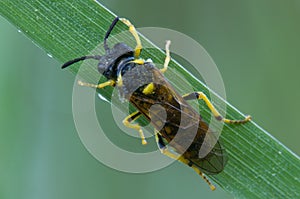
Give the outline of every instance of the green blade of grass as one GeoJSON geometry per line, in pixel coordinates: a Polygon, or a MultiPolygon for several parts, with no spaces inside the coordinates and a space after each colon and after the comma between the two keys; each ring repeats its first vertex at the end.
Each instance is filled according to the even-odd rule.
{"type": "MultiPolygon", "coordinates": [[[[238,198],[299,198],[300,194],[300,183],[299,179],[300,173],[300,163],[299,158],[268,133],[262,129],[253,122],[240,126],[234,126],[226,125],[223,130],[222,134],[222,138],[230,157],[228,164],[223,172],[214,176],[210,176],[218,185],[238,198]]],[[[68,0],[55,1],[30,0],[26,1],[0,1],[0,13],[39,46],[56,59],[63,63],[72,58],[84,55],[96,47],[103,37],[111,22],[115,17],[111,12],[95,1],[89,0],[67,1],[68,0]]],[[[176,63],[172,62],[171,67],[177,70],[193,85],[195,90],[203,91],[209,93],[205,85],[186,72],[184,68],[176,63]]],[[[150,50],[145,50],[143,56],[152,58],[154,62],[161,62],[164,58],[164,54],[158,50],[154,52],[150,50]]],[[[86,81],[97,78],[99,75],[95,67],[91,67],[80,77],[86,81]]],[[[227,118],[243,118],[242,114],[232,106],[228,104],[227,113],[227,118]]],[[[115,33],[128,29],[124,24],[119,23],[114,31],[115,33]]],[[[132,43],[132,38],[124,37],[121,42],[132,43]]],[[[70,67],[69,70],[76,74],[78,67],[70,67]]],[[[204,112],[205,119],[209,119],[209,113],[206,109],[204,112]]],[[[104,91],[104,95],[109,98],[109,93],[104,91]]],[[[175,87],[179,87],[176,83],[171,81],[175,87]]]]}

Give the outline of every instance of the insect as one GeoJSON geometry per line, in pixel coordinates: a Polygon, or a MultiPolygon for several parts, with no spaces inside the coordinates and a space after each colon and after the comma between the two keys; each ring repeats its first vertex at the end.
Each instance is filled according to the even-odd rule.
{"type": "Polygon", "coordinates": [[[130,102],[137,110],[128,116],[123,120],[123,124],[128,127],[138,131],[143,144],[147,143],[141,126],[135,122],[139,117],[143,116],[154,126],[156,141],[160,151],[165,155],[177,160],[193,168],[208,184],[213,191],[215,187],[204,174],[215,174],[219,173],[223,170],[228,158],[224,149],[214,135],[214,131],[209,129],[208,125],[201,117],[187,102],[188,100],[197,99],[204,101],[216,119],[225,123],[234,124],[240,124],[245,123],[251,120],[250,115],[241,120],[230,120],[222,117],[203,92],[195,92],[181,96],[166,79],[163,74],[167,71],[170,60],[170,41],[166,41],[166,56],[163,69],[158,69],[150,59],[145,60],[140,57],[142,46],[139,36],[134,26],[126,19],[117,17],[112,23],[104,38],[104,44],[105,54],[101,56],[99,55],[92,55],[80,57],[69,61],[62,65],[63,69],[77,62],[89,59],[93,59],[98,60],[98,71],[107,78],[106,82],[98,84],[92,84],[79,81],[79,85],[96,88],[103,88],[107,86],[112,86],[117,88],[121,96],[130,102]],[[136,40],[136,47],[133,49],[124,43],[117,43],[110,49],[107,43],[108,37],[119,20],[128,26],[130,32],[136,40]],[[204,157],[199,157],[199,150],[204,146],[210,149],[204,157]]]}

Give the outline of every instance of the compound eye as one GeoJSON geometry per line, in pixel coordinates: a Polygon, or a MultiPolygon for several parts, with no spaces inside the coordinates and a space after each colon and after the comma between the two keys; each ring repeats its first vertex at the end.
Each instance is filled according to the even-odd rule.
{"type": "Polygon", "coordinates": [[[105,64],[101,63],[98,64],[98,69],[99,73],[103,74],[105,71],[107,67],[105,64]]]}

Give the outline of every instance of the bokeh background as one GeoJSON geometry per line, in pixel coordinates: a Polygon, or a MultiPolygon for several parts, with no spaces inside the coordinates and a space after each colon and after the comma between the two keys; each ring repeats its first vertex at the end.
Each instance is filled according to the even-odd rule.
{"type": "MultiPolygon", "coordinates": [[[[49,56],[4,19],[0,17],[0,63],[1,67],[0,78],[0,123],[0,198],[11,199],[58,198],[142,198],[219,198],[233,198],[220,189],[212,193],[208,187],[195,173],[177,162],[159,171],[145,174],[129,174],[116,171],[101,164],[89,154],[81,143],[73,123],[71,98],[74,76],[60,69],[61,64],[49,56]]],[[[295,0],[240,1],[236,0],[220,1],[172,1],[105,0],[100,1],[118,15],[131,19],[137,27],[163,27],[177,30],[190,36],[204,46],[216,63],[222,75],[226,88],[228,101],[243,112],[251,114],[257,123],[298,155],[300,153],[299,142],[300,135],[298,130],[300,106],[299,100],[300,72],[299,62],[300,42],[299,36],[300,2],[295,0]]],[[[104,113],[111,107],[102,105],[104,113]]],[[[119,130],[112,126],[112,131],[119,130]]],[[[112,121],[107,125],[114,125],[112,121]]]]}

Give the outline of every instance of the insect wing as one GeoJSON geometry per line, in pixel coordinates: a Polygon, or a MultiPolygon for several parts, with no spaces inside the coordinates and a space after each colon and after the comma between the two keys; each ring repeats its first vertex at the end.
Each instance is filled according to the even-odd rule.
{"type": "MultiPolygon", "coordinates": [[[[197,156],[192,157],[191,156],[190,161],[192,161],[194,165],[198,167],[204,172],[208,174],[217,174],[221,172],[224,168],[228,160],[228,156],[226,151],[224,147],[222,147],[221,142],[215,135],[215,133],[209,129],[206,132],[204,140],[199,140],[195,139],[192,145],[197,146],[199,146],[194,148],[192,147],[194,146],[189,147],[193,150],[196,150],[197,154],[197,156]]],[[[202,131],[203,127],[203,126],[207,126],[207,122],[201,121],[199,127],[199,131],[202,131]]]]}

